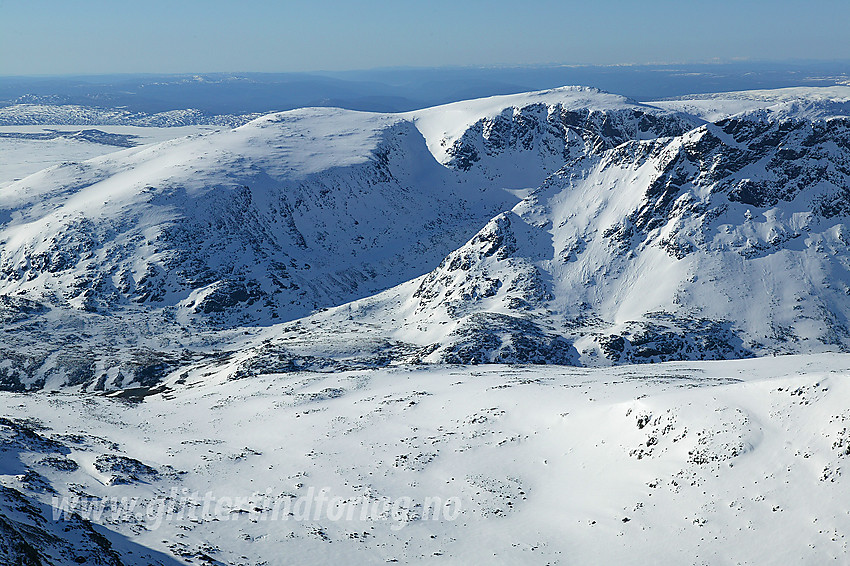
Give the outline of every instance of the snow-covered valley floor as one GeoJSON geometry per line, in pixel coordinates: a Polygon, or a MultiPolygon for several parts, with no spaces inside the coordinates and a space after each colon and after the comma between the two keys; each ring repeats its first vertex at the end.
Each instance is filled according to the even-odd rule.
{"type": "MultiPolygon", "coordinates": [[[[97,530],[111,541],[113,555],[128,564],[374,564],[391,562],[441,564],[847,564],[850,504],[846,470],[850,457],[850,355],[826,354],[715,362],[686,362],[593,369],[494,365],[409,367],[338,373],[298,373],[226,380],[224,374],[184,375],[144,398],[68,393],[0,394],[6,418],[0,424],[4,513],[20,525],[29,521],[9,501],[14,489],[50,520],[56,505],[88,515],[97,530]]],[[[42,528],[60,533],[64,520],[42,528]]],[[[90,554],[90,563],[113,563],[90,554]]]]}

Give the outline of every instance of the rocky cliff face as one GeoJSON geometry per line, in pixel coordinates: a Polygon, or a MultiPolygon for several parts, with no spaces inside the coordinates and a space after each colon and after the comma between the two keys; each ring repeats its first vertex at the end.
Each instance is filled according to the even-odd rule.
{"type": "Polygon", "coordinates": [[[463,170],[479,169],[489,175],[499,174],[511,178],[521,177],[525,173],[521,169],[529,161],[539,168],[557,170],[565,163],[582,156],[597,154],[631,140],[651,139],[680,135],[694,127],[697,122],[682,115],[659,115],[657,109],[639,107],[605,110],[581,108],[577,109],[561,104],[536,103],[522,108],[508,108],[493,117],[482,118],[474,123],[446,150],[449,158],[445,164],[463,170]],[[524,154],[524,158],[518,163],[515,154],[524,154]]]}
{"type": "MultiPolygon", "coordinates": [[[[464,262],[450,256],[448,268],[460,266],[475,277],[465,287],[490,289],[489,301],[500,309],[535,307],[533,317],[561,327],[564,336],[585,345],[585,356],[620,361],[721,358],[778,352],[848,348],[848,266],[846,197],[850,179],[847,119],[778,121],[747,117],[706,125],[673,139],[626,143],[599,156],[574,160],[513,210],[534,235],[521,238],[528,252],[515,243],[503,247],[501,273],[517,274],[523,282],[534,282],[522,296],[516,294],[521,285],[496,285],[490,257],[464,262]]],[[[453,300],[469,308],[477,298],[459,288],[453,300]]],[[[471,243],[486,237],[494,231],[488,226],[471,243]]],[[[511,239],[503,234],[494,239],[505,243],[511,239]]],[[[435,272],[424,280],[439,279],[435,272]]]]}
{"type": "MultiPolygon", "coordinates": [[[[83,518],[68,504],[64,509],[45,504],[44,500],[58,494],[45,475],[59,474],[61,483],[79,498],[88,498],[96,504],[101,503],[98,518],[111,516],[111,523],[116,524],[117,514],[110,513],[108,502],[87,495],[78,484],[63,481],[80,469],[80,465],[68,455],[75,450],[91,451],[93,445],[101,444],[116,450],[114,444],[89,435],[52,433],[33,419],[12,419],[4,417],[0,419],[0,445],[3,455],[0,471],[6,478],[5,485],[0,485],[0,562],[23,566],[45,566],[53,564],[92,564],[100,566],[120,566],[128,562],[161,565],[175,564],[172,558],[129,541],[101,525],[94,526],[90,518],[83,518]],[[120,552],[114,545],[121,540],[120,552]]],[[[117,479],[128,482],[133,474],[123,475],[111,468],[157,471],[129,457],[111,454],[107,453],[97,456],[94,465],[95,471],[117,479]]]]}

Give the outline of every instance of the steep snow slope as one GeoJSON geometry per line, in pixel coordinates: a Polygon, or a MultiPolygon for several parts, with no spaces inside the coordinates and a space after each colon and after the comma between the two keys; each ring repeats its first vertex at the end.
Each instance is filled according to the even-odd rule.
{"type": "MultiPolygon", "coordinates": [[[[241,303],[262,303],[253,309],[240,305],[241,320],[265,321],[281,316],[285,318],[380,290],[421,273],[421,266],[435,262],[470,233],[470,228],[512,202],[500,189],[535,187],[573,152],[584,154],[621,142],[621,138],[653,135],[653,127],[634,125],[628,133],[612,129],[601,111],[599,124],[582,124],[579,134],[559,121],[568,110],[555,100],[566,98],[572,108],[598,96],[604,104],[611,96],[589,91],[565,89],[540,95],[489,101],[487,108],[534,100],[536,104],[502,111],[496,120],[514,135],[500,139],[500,161],[521,169],[522,186],[487,167],[482,175],[463,175],[434,161],[416,124],[430,132],[440,129],[437,109],[409,116],[371,114],[325,109],[293,111],[264,117],[236,130],[142,148],[48,170],[10,186],[0,194],[0,206],[4,211],[2,266],[5,292],[51,295],[82,300],[93,309],[121,297],[140,302],[180,303],[187,311],[211,313],[241,303]],[[590,147],[572,148],[576,140],[590,147]]],[[[653,118],[653,123],[681,132],[691,125],[674,114],[668,119],[653,118]]],[[[440,139],[454,149],[475,141],[489,142],[494,136],[466,134],[463,140],[440,139]]],[[[629,109],[629,118],[639,121],[641,114],[629,109]]]]}
{"type": "MultiPolygon", "coordinates": [[[[79,521],[49,521],[55,508],[83,511],[113,550],[121,564],[164,563],[164,554],[181,564],[432,564],[436,562],[506,564],[818,564],[847,562],[850,519],[846,510],[850,378],[845,354],[721,362],[694,362],[596,369],[553,367],[406,368],[325,374],[299,373],[226,381],[227,372],[215,364],[196,367],[168,390],[133,403],[126,397],[0,393],[7,418],[0,422],[0,440],[5,448],[0,497],[12,489],[49,519],[38,526],[68,539],[82,532],[79,521]]],[[[28,538],[37,553],[51,548],[50,539],[28,538]]],[[[0,561],[9,561],[0,541],[0,561]]]]}
{"type": "Polygon", "coordinates": [[[756,110],[706,124],[589,89],[570,88],[456,105],[397,116],[310,108],[267,116],[235,129],[135,148],[51,168],[0,189],[0,385],[0,400],[0,562],[124,564],[457,563],[610,563],[703,564],[846,563],[849,520],[842,471],[850,454],[847,354],[768,357],[787,352],[845,351],[850,345],[850,118],[756,110]],[[752,356],[762,359],[588,368],[562,367],[752,356]],[[398,366],[425,362],[521,364],[488,366],[398,366]]]}
{"type": "Polygon", "coordinates": [[[181,312],[214,314],[240,303],[238,319],[264,321],[306,313],[317,307],[372,292],[416,275],[421,261],[436,260],[469,226],[509,203],[512,196],[478,189],[464,196],[444,168],[434,161],[413,125],[393,116],[326,110],[305,110],[267,117],[238,129],[120,152],[79,164],[67,164],[38,173],[10,186],[0,194],[0,205],[4,210],[2,265],[5,293],[23,294],[39,300],[77,302],[89,309],[107,308],[121,300],[165,306],[180,304],[181,312]],[[407,258],[400,254],[417,246],[425,257],[407,258]]]}
{"type": "MultiPolygon", "coordinates": [[[[11,327],[0,381],[8,388],[151,385],[186,363],[215,355],[230,356],[234,375],[312,368],[370,367],[400,362],[500,362],[590,364],[743,357],[775,353],[845,350],[850,343],[847,231],[850,142],[848,118],[784,119],[779,113],[750,112],[702,126],[671,111],[658,111],[589,88],[564,89],[474,101],[399,115],[311,109],[269,115],[236,129],[134,149],[41,172],[0,191],[0,207],[4,212],[0,272],[5,315],[11,327]],[[75,347],[80,332],[100,346],[94,355],[57,355],[75,347]],[[332,309],[286,325],[238,331],[239,326],[289,321],[326,306],[332,309]]],[[[802,93],[814,100],[837,100],[832,90],[802,93]]],[[[794,92],[776,94],[784,104],[794,92]]]]}
{"type": "Polygon", "coordinates": [[[630,350],[630,340],[617,331],[603,346],[603,352],[617,360],[632,353],[652,359],[684,348],[696,356],[737,356],[748,350],[757,352],[814,350],[848,346],[848,267],[846,191],[850,183],[850,122],[767,122],[732,120],[694,130],[671,143],[627,144],[602,158],[588,161],[558,176],[516,210],[536,227],[551,221],[554,253],[546,269],[553,279],[555,302],[549,305],[573,320],[590,314],[629,332],[642,343],[640,351],[630,350]],[[634,329],[629,321],[642,321],[634,329]]]}

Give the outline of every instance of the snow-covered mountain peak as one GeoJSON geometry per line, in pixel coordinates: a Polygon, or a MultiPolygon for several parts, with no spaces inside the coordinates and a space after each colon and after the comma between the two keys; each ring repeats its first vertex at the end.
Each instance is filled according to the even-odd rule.
{"type": "Polygon", "coordinates": [[[405,120],[399,115],[362,112],[333,108],[305,108],[265,115],[237,128],[226,135],[233,141],[227,142],[238,146],[240,153],[249,153],[253,160],[266,158],[265,168],[271,166],[277,175],[291,177],[301,177],[336,167],[342,167],[365,162],[374,156],[374,152],[383,139],[396,135],[403,135],[401,131],[388,131],[394,127],[409,134],[416,130],[401,125],[405,120]]]}
{"type": "Polygon", "coordinates": [[[135,301],[165,301],[165,305],[189,299],[200,309],[193,292],[223,277],[236,282],[232,306],[279,288],[293,295],[282,304],[303,314],[330,299],[322,296],[356,292],[357,284],[385,276],[372,262],[404,263],[395,250],[422,240],[440,249],[442,234],[464,229],[470,214],[482,220],[514,199],[505,193],[478,191],[458,207],[457,183],[446,169],[434,161],[417,129],[396,117],[328,109],[310,109],[268,116],[236,129],[113,153],[84,163],[55,167],[12,184],[0,193],[0,205],[4,210],[2,262],[7,292],[36,292],[55,301],[89,291],[100,300],[116,296],[135,301]],[[318,269],[339,274],[305,292],[303,283],[284,283],[301,272],[318,269]],[[395,222],[414,228],[402,237],[386,229],[395,222]],[[429,208],[440,202],[454,210],[448,216],[429,208]],[[420,198],[403,200],[405,193],[415,190],[420,198]],[[334,277],[354,278],[347,282],[333,283],[334,277]],[[362,198],[368,191],[370,203],[362,198]]]}
{"type": "Polygon", "coordinates": [[[529,106],[558,107],[567,110],[611,111],[646,107],[621,95],[606,93],[595,88],[580,86],[565,86],[559,88],[509,95],[502,95],[466,101],[462,101],[416,111],[408,113],[427,140],[429,148],[438,160],[444,162],[447,158],[445,149],[453,143],[468,129],[479,120],[492,120],[507,111],[512,113],[529,106]]]}
{"type": "Polygon", "coordinates": [[[641,554],[666,565],[694,561],[823,563],[847,554],[846,467],[849,454],[847,354],[850,338],[850,120],[840,114],[840,93],[719,100],[754,105],[710,123],[590,89],[570,87],[394,115],[311,107],[263,116],[239,127],[120,151],[80,163],[66,162],[0,188],[0,453],[0,564],[261,564],[286,555],[307,563],[468,562],[486,546],[489,561],[502,563],[623,562],[641,554]],[[789,540],[766,554],[763,534],[789,540]]]}
{"type": "Polygon", "coordinates": [[[630,140],[649,139],[679,135],[699,125],[703,121],[675,112],[640,104],[623,97],[584,87],[565,87],[560,89],[456,103],[412,113],[414,121],[425,137],[430,150],[438,161],[454,169],[460,170],[512,189],[532,188],[544,180],[537,173],[541,171],[554,172],[565,163],[582,156],[603,151],[630,140]]]}

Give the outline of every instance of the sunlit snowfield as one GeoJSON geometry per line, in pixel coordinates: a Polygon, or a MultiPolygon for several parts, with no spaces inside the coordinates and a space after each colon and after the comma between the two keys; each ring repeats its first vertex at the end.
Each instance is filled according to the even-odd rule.
{"type": "MultiPolygon", "coordinates": [[[[115,548],[128,563],[140,559],[140,545],[161,553],[150,559],[169,565],[172,553],[199,563],[253,564],[480,563],[509,564],[820,564],[846,560],[849,517],[844,469],[850,456],[848,356],[825,354],[740,361],[673,363],[598,369],[516,366],[397,368],[329,374],[301,373],[228,380],[224,374],[187,373],[158,392],[138,399],[84,394],[1,394],[8,420],[0,425],[4,446],[2,483],[40,485],[44,515],[63,497],[105,498],[106,508],[97,524],[135,541],[115,548]],[[316,505],[319,492],[340,505],[367,501],[379,513],[366,522],[316,505]],[[421,505],[434,500],[453,503],[435,517],[421,505]],[[121,498],[140,498],[134,516],[115,502],[121,498]],[[202,510],[205,495],[213,504],[202,510]]],[[[4,511],[17,520],[34,522],[6,500],[4,511]]]]}
{"type": "Polygon", "coordinates": [[[0,125],[0,188],[40,170],[66,162],[77,162],[121,150],[126,146],[113,144],[124,140],[128,147],[164,141],[193,134],[220,129],[214,126],[142,127],[134,126],[82,126],[66,125],[8,126],[0,125]],[[96,136],[83,136],[86,131],[111,135],[98,142],[96,136]]]}

